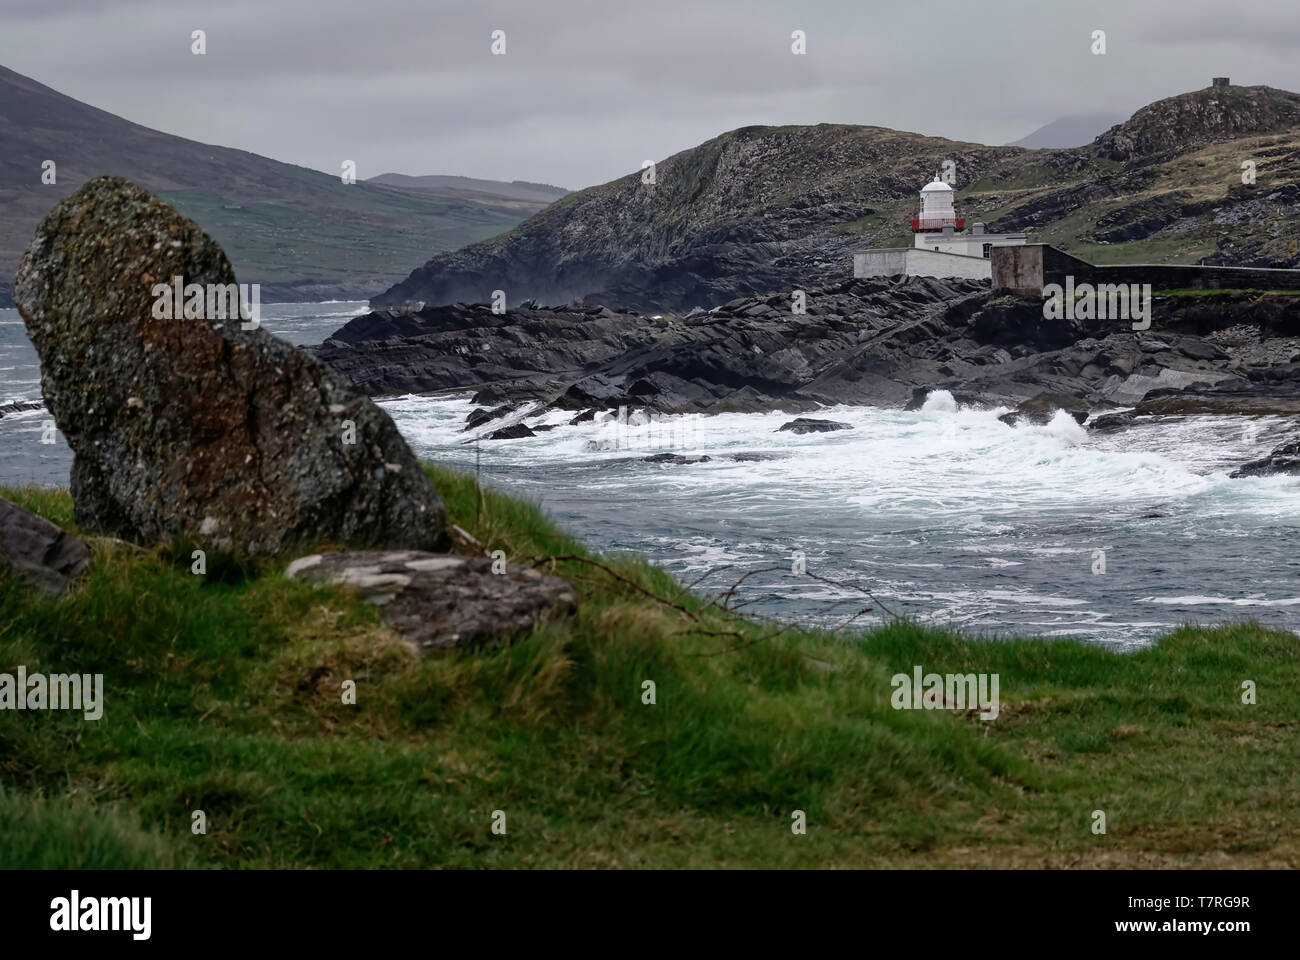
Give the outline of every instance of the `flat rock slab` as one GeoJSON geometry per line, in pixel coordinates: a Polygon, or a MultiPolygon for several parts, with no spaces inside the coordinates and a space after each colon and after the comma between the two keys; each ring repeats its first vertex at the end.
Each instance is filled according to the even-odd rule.
{"type": "Polygon", "coordinates": [[[40,409],[45,405],[39,401],[15,401],[7,403],[0,404],[0,418],[8,414],[31,411],[40,409]]]}
{"type": "Polygon", "coordinates": [[[661,453],[642,458],[642,462],[653,463],[683,465],[711,462],[712,458],[706,455],[700,456],[692,456],[667,453],[661,453]]]}
{"type": "Polygon", "coordinates": [[[777,432],[792,432],[798,435],[810,433],[832,432],[842,430],[853,429],[852,425],[840,422],[827,420],[806,418],[797,418],[779,427],[777,432]]]}
{"type": "Polygon", "coordinates": [[[86,543],[46,520],[24,510],[7,500],[0,498],[0,567],[7,567],[24,579],[50,594],[57,594],[63,591],[71,580],[82,573],[91,563],[91,553],[86,543]]]}
{"type": "Polygon", "coordinates": [[[575,590],[565,579],[513,564],[506,564],[504,573],[493,573],[493,559],[404,550],[313,554],[294,560],[285,571],[290,579],[319,581],[353,587],[366,601],[381,605],[384,622],[419,652],[435,655],[452,648],[484,646],[532,629],[540,619],[572,614],[578,604],[575,590]]]}

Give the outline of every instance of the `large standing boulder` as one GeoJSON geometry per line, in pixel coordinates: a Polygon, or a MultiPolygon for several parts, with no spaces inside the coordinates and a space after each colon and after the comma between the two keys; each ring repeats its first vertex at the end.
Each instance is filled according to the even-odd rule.
{"type": "Polygon", "coordinates": [[[427,549],[441,542],[445,516],[441,500],[388,416],[340,375],[260,329],[247,329],[237,310],[229,317],[220,296],[236,279],[223,250],[196,225],[143,189],[119,177],[99,177],[58,204],[42,222],[14,280],[13,293],[41,362],[45,402],[75,454],[70,483],[79,525],[143,543],[185,535],[199,543],[246,553],[278,552],[291,544],[326,541],[427,549]],[[217,295],[169,306],[161,291],[178,277],[217,295]]]}
{"type": "Polygon", "coordinates": [[[70,581],[88,568],[91,561],[91,553],[86,543],[46,520],[24,510],[0,497],[0,568],[6,568],[35,586],[51,594],[61,593],[70,581]]]}

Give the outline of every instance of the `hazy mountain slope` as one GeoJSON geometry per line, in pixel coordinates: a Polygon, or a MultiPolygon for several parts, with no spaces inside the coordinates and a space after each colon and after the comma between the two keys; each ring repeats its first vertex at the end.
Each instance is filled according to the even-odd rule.
{"type": "Polygon", "coordinates": [[[530,297],[555,304],[576,296],[653,312],[714,305],[740,296],[820,285],[850,276],[853,249],[911,243],[906,224],[920,186],[951,159],[967,219],[987,221],[991,229],[1020,229],[1097,262],[1191,262],[1210,255],[1245,264],[1291,265],[1297,260],[1285,237],[1300,210],[1300,95],[1264,87],[1203,89],[1154,103],[1079,149],[1037,151],[976,145],[865,126],[751,127],[732,131],[658,163],[653,186],[638,173],[566,196],[508,233],[457,251],[439,254],[371,303],[378,308],[408,301],[440,303],[486,299],[499,288],[513,304],[530,297]],[[1257,163],[1257,185],[1241,185],[1241,160],[1257,163]]]}
{"type": "Polygon", "coordinates": [[[339,177],[271,160],[248,152],[199,143],[152,130],[69,98],[35,81],[0,66],[0,301],[8,302],[8,285],[38,222],[53,205],[92,176],[109,173],[124,175],[164,197],[211,233],[232,258],[240,281],[264,283],[263,299],[372,294],[399,279],[434,250],[454,249],[509,228],[537,209],[468,196],[422,194],[362,182],[345,186],[339,177]],[[57,184],[41,184],[43,161],[56,161],[57,184]]]}
{"type": "Polygon", "coordinates": [[[1059,118],[1037,129],[1026,136],[1006,145],[1031,149],[1050,149],[1073,148],[1090,143],[1102,132],[1123,120],[1110,114],[1083,114],[1059,118]]]}
{"type": "Polygon", "coordinates": [[[523,181],[496,181],[461,176],[441,175],[412,176],[394,173],[386,173],[367,179],[368,183],[450,199],[469,199],[487,206],[498,205],[505,209],[528,209],[530,215],[571,192],[565,188],[523,181]]]}

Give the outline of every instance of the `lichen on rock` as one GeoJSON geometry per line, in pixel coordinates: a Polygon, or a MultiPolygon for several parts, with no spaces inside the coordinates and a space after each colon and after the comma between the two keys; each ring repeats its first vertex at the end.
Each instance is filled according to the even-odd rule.
{"type": "Polygon", "coordinates": [[[427,548],[440,544],[446,515],[441,500],[389,417],[341,375],[259,328],[248,330],[240,315],[156,318],[157,288],[180,276],[185,284],[232,286],[235,272],[218,244],[168,205],[126,179],[100,176],[58,204],[42,222],[13,282],[14,296],[40,358],[45,402],[74,453],[70,484],[79,526],[146,544],[180,536],[214,547],[248,553],[276,553],[296,543],[332,542],[427,548]]]}

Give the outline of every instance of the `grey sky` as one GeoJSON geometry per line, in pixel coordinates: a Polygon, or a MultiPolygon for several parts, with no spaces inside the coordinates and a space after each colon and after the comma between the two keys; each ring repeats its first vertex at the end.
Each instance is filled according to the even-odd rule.
{"type": "Polygon", "coordinates": [[[1064,114],[1128,112],[1152,100],[1208,85],[1211,75],[1300,91],[1300,2],[1294,0],[747,0],[88,0],[0,0],[0,63],[76,98],[150,127],[336,173],[342,160],[356,160],[361,178],[388,171],[543,181],[576,188],[608,180],[736,127],[752,124],[839,122],[872,124],[985,143],[1007,143],[1064,114]],[[192,30],[207,31],[207,56],[190,54],[192,30]],[[1092,55],[1092,30],[1106,30],[1107,55],[1092,55]],[[506,31],[506,56],[491,55],[491,32],[506,31]],[[807,33],[807,55],[791,54],[791,32],[807,33]]]}

